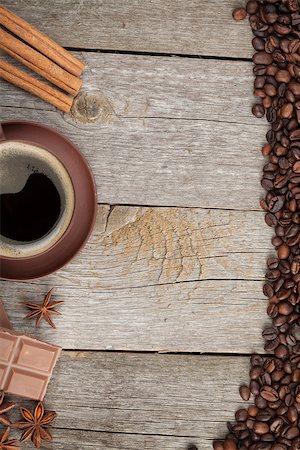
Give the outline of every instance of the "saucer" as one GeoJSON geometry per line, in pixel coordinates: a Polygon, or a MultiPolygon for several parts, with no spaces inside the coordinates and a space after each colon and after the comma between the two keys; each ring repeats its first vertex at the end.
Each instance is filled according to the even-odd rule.
{"type": "Polygon", "coordinates": [[[65,167],[71,179],[74,188],[75,204],[72,219],[65,233],[53,246],[44,252],[37,255],[17,258],[0,256],[0,279],[22,281],[45,277],[61,268],[73,259],[73,258],[86,243],[92,231],[95,221],[97,209],[97,196],[94,178],[91,170],[86,160],[76,147],[66,138],[55,130],[44,125],[29,121],[10,121],[1,123],[6,139],[10,140],[27,142],[44,148],[55,156],[65,167]]]}

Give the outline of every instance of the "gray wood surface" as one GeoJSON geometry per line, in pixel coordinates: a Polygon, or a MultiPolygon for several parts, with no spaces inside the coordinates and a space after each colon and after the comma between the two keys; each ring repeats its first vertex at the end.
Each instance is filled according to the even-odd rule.
{"type": "Polygon", "coordinates": [[[53,448],[86,450],[93,447],[99,450],[114,449],[121,450],[125,449],[136,450],[147,449],[152,450],[165,449],[185,450],[189,442],[197,445],[199,450],[211,450],[211,441],[217,436],[224,436],[226,429],[226,421],[231,420],[236,409],[246,404],[239,398],[238,385],[248,379],[249,358],[237,357],[141,354],[98,352],[64,352],[58,364],[48,390],[45,406],[50,409],[55,409],[59,415],[55,423],[60,430],[53,430],[54,438],[53,448]]]}
{"type": "MultiPolygon", "coordinates": [[[[252,63],[238,60],[234,61],[222,60],[207,60],[190,58],[115,54],[113,53],[75,52],[74,54],[86,62],[87,67],[83,75],[84,82],[82,92],[86,93],[90,109],[80,110],[83,116],[79,115],[84,121],[88,118],[96,120],[99,128],[104,123],[116,122],[120,118],[162,118],[166,120],[174,119],[199,120],[257,125],[264,126],[264,120],[259,120],[251,115],[251,106],[254,101],[253,94],[253,84],[252,63]],[[93,98],[96,98],[95,104],[91,103],[93,98]]],[[[0,105],[56,111],[54,107],[24,92],[5,82],[0,83],[0,105]]],[[[23,69],[16,61],[5,55],[3,58],[23,69]]],[[[65,121],[69,116],[65,115],[65,121]]]]}
{"type": "Polygon", "coordinates": [[[60,345],[65,349],[56,369],[46,397],[46,406],[58,411],[53,443],[42,448],[72,450],[185,450],[189,444],[196,444],[199,450],[211,449],[212,439],[224,436],[227,421],[233,419],[236,408],[243,405],[237,387],[248,380],[249,358],[237,355],[263,351],[261,331],[266,322],[266,300],[262,294],[265,260],[271,252],[270,240],[272,232],[265,224],[259,206],[262,159],[259,148],[265,141],[266,123],[250,116],[253,100],[251,63],[237,59],[252,57],[251,36],[247,22],[235,23],[231,17],[232,9],[238,5],[235,0],[214,1],[204,0],[75,0],[42,2],[35,0],[3,0],[4,4],[65,46],[80,50],[77,55],[87,63],[83,89],[76,101],[71,115],[64,115],[45,103],[0,80],[0,120],[26,119],[39,121],[58,129],[77,145],[91,164],[97,182],[99,203],[96,229],[87,246],[75,260],[57,273],[40,281],[24,283],[0,282],[0,293],[15,328],[60,345]],[[65,300],[55,331],[43,324],[39,329],[22,320],[26,310],[18,303],[23,300],[41,301],[48,289],[54,286],[55,298],[65,300]],[[198,355],[206,351],[217,355],[198,355]],[[222,61],[219,56],[233,59],[222,61]]]}
{"type": "MultiPolygon", "coordinates": [[[[254,209],[259,210],[260,176],[263,161],[260,155],[260,146],[264,141],[265,128],[258,125],[233,124],[209,121],[150,119],[131,119],[121,118],[109,124],[77,125],[70,120],[64,122],[58,112],[30,110],[18,108],[18,119],[31,119],[47,124],[59,130],[77,144],[92,166],[98,189],[98,197],[100,203],[166,206],[181,206],[243,210],[254,209]]],[[[16,118],[16,109],[11,107],[1,108],[1,117],[7,120],[16,118]]]]}
{"type": "Polygon", "coordinates": [[[48,278],[46,287],[43,280],[33,285],[29,283],[21,285],[17,283],[11,284],[7,287],[2,285],[1,294],[16,329],[27,331],[69,349],[91,349],[144,351],[209,352],[234,353],[244,353],[263,352],[262,328],[268,322],[265,314],[266,302],[261,292],[262,283],[258,281],[226,281],[220,280],[169,284],[148,287],[108,289],[87,287],[79,272],[75,271],[73,276],[64,276],[64,271],[59,275],[48,278]],[[33,329],[33,324],[20,323],[25,311],[17,302],[24,299],[28,301],[36,300],[41,301],[49,288],[56,285],[59,279],[65,280],[64,286],[57,288],[57,298],[67,302],[60,309],[64,315],[56,320],[58,328],[56,332],[44,325],[38,330],[33,329]]]}
{"type": "Polygon", "coordinates": [[[65,300],[67,304],[62,308],[63,316],[57,320],[59,330],[55,333],[44,326],[39,334],[69,349],[110,349],[247,353],[262,351],[261,330],[266,321],[265,313],[266,301],[262,293],[262,284],[266,255],[271,253],[271,230],[264,225],[263,213],[181,208],[141,208],[101,205],[99,209],[95,231],[84,251],[68,266],[45,280],[27,283],[16,283],[0,282],[1,294],[11,318],[16,327],[30,332],[32,325],[21,320],[26,310],[16,302],[23,300],[40,302],[49,287],[56,286],[56,296],[65,300]],[[74,327],[81,337],[79,342],[74,327]]]}
{"type": "Polygon", "coordinates": [[[129,52],[136,51],[142,52],[237,57],[251,57],[251,34],[246,20],[242,23],[234,22],[231,15],[233,8],[242,4],[234,0],[185,0],[183,5],[182,0],[105,0],[100,2],[96,0],[52,0],[44,3],[38,0],[2,0],[2,4],[10,8],[41,29],[64,46],[80,48],[95,49],[121,50],[129,52]]]}

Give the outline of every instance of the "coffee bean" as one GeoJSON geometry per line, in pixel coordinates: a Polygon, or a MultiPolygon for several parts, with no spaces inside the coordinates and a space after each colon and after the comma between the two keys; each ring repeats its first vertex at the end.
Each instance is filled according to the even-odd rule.
{"type": "Polygon", "coordinates": [[[277,71],[275,77],[276,81],[280,82],[281,83],[289,83],[292,77],[289,71],[287,70],[282,69],[277,71]]]}
{"type": "Polygon", "coordinates": [[[274,434],[280,433],[280,431],[284,423],[283,419],[279,417],[278,417],[271,421],[270,428],[271,432],[276,433],[274,434]]]}
{"type": "Polygon", "coordinates": [[[276,306],[278,306],[278,310],[280,314],[282,314],[286,316],[292,313],[294,308],[293,307],[290,302],[281,302],[276,306]]]}
{"type": "Polygon", "coordinates": [[[273,358],[269,358],[271,359],[266,359],[264,364],[264,368],[266,372],[270,374],[271,373],[276,369],[276,367],[275,362],[273,358]]]}
{"type": "MultiPolygon", "coordinates": [[[[277,121],[277,112],[275,108],[271,107],[269,107],[267,111],[266,117],[268,122],[273,124],[274,123],[277,121]]],[[[272,98],[268,96],[267,96],[267,98],[272,98]]],[[[263,106],[265,107],[265,105],[263,102],[263,106]]],[[[271,103],[272,105],[272,100],[271,103]]],[[[271,144],[266,144],[269,145],[271,144]]],[[[264,92],[263,90],[262,92],[264,92]]]]}
{"type": "Polygon", "coordinates": [[[235,21],[240,21],[245,19],[247,15],[247,11],[243,8],[237,8],[235,9],[234,10],[232,14],[235,21]]]}
{"type": "Polygon", "coordinates": [[[264,86],[264,90],[265,94],[271,97],[272,97],[276,96],[277,92],[276,88],[273,84],[269,83],[266,83],[264,86]]]}
{"type": "Polygon", "coordinates": [[[281,359],[286,359],[288,357],[289,353],[287,346],[280,344],[275,350],[274,352],[275,356],[281,359]]]}
{"type": "Polygon", "coordinates": [[[268,422],[272,418],[274,414],[272,410],[268,408],[263,410],[258,410],[258,413],[256,415],[256,420],[263,422],[268,422]]]}
{"type": "Polygon", "coordinates": [[[253,430],[256,434],[261,435],[265,434],[269,432],[269,427],[267,423],[263,422],[256,421],[254,424],[253,430]]]}
{"type": "Polygon", "coordinates": [[[293,172],[298,173],[300,173],[300,161],[296,161],[294,165],[293,166],[293,172]]]}
{"type": "Polygon", "coordinates": [[[235,414],[235,418],[237,422],[245,422],[247,420],[248,416],[248,411],[245,409],[242,409],[238,410],[235,414]]]}
{"type": "Polygon", "coordinates": [[[300,95],[300,84],[294,80],[293,80],[288,84],[288,88],[292,93],[293,94],[297,97],[300,95]]]}
{"type": "Polygon", "coordinates": [[[300,6],[298,0],[286,0],[286,5],[291,12],[297,12],[299,10],[300,6]]]}
{"type": "Polygon", "coordinates": [[[281,117],[287,119],[291,118],[293,113],[294,108],[292,104],[290,103],[286,103],[281,107],[280,112],[281,117]]]}
{"type": "MultiPolygon", "coordinates": [[[[268,340],[264,346],[265,351],[268,353],[272,352],[279,346],[280,342],[280,341],[279,337],[276,337],[276,338],[272,340],[268,340]]],[[[276,317],[278,314],[278,308],[276,305],[272,305],[274,308],[275,309],[270,312],[276,312],[276,315],[272,316],[274,315],[269,314],[271,318],[272,317],[276,317]]],[[[275,325],[275,321],[274,319],[274,323],[275,325]]]]}
{"type": "Polygon", "coordinates": [[[265,108],[260,104],[255,104],[252,109],[252,114],[258,118],[262,118],[265,114],[265,108]]]}
{"type": "Polygon", "coordinates": [[[264,51],[260,51],[256,53],[255,53],[253,57],[253,60],[255,64],[259,64],[268,65],[272,63],[273,61],[272,55],[264,51]]]}
{"type": "Polygon", "coordinates": [[[290,249],[288,245],[284,244],[278,248],[278,257],[281,259],[287,259],[289,257],[290,253],[290,249]]]}
{"type": "Polygon", "coordinates": [[[258,380],[262,374],[263,372],[263,371],[262,367],[258,366],[255,366],[250,369],[250,376],[251,380],[258,380]]]}
{"type": "Polygon", "coordinates": [[[275,227],[277,223],[277,219],[276,218],[273,214],[269,213],[267,215],[266,213],[265,220],[267,225],[271,227],[275,227]]]}
{"type": "MultiPolygon", "coordinates": [[[[274,295],[274,291],[272,285],[268,283],[265,283],[263,288],[263,292],[265,296],[269,298],[273,296],[274,295]]],[[[300,268],[300,263],[299,265],[299,270],[300,268]]]]}
{"type": "Polygon", "coordinates": [[[292,141],[296,141],[300,140],[300,129],[295,129],[297,130],[293,130],[289,135],[290,140],[292,141]]]}
{"type": "Polygon", "coordinates": [[[288,419],[291,423],[293,423],[297,422],[298,418],[298,412],[296,407],[294,406],[290,406],[288,409],[287,415],[288,419]]]}
{"type": "Polygon", "coordinates": [[[265,386],[260,390],[260,394],[263,399],[269,402],[275,402],[279,399],[278,394],[276,390],[269,386],[265,386]]]}
{"type": "Polygon", "coordinates": [[[281,24],[277,22],[277,23],[274,24],[274,31],[280,35],[286,35],[290,33],[291,31],[291,27],[283,24],[281,24]]]}
{"type": "Polygon", "coordinates": [[[269,205],[269,211],[273,213],[275,213],[281,210],[284,204],[285,200],[286,199],[282,196],[275,196],[270,200],[269,205]]]}
{"type": "Polygon", "coordinates": [[[268,405],[267,400],[262,397],[261,395],[257,395],[255,399],[255,405],[260,409],[265,409],[268,405]]]}
{"type": "Polygon", "coordinates": [[[278,332],[276,328],[274,327],[267,327],[262,333],[263,338],[268,341],[273,341],[278,336],[278,332]]]}
{"type": "Polygon", "coordinates": [[[258,382],[253,380],[250,383],[250,388],[251,394],[256,395],[258,395],[260,391],[260,386],[258,382]]]}
{"type": "Polygon", "coordinates": [[[265,144],[262,148],[262,152],[263,156],[268,156],[272,151],[272,146],[269,144],[265,144]]]}
{"type": "Polygon", "coordinates": [[[285,434],[286,438],[291,440],[299,436],[299,428],[296,426],[289,428],[285,434]]]}
{"type": "MultiPolygon", "coordinates": [[[[274,51],[278,46],[278,39],[273,36],[271,36],[266,40],[265,45],[265,52],[272,54],[274,51]]],[[[272,59],[273,61],[273,58],[272,59]]]]}
{"type": "Polygon", "coordinates": [[[264,359],[259,355],[255,354],[251,356],[250,362],[252,366],[257,366],[262,367],[264,363],[264,359]]]}
{"type": "Polygon", "coordinates": [[[257,13],[259,9],[259,3],[257,1],[253,0],[249,0],[247,3],[246,7],[247,13],[252,15],[257,13]]]}
{"type": "Polygon", "coordinates": [[[255,37],[252,42],[252,44],[255,50],[259,51],[263,51],[265,47],[265,41],[262,39],[258,37],[255,37]]]}
{"type": "Polygon", "coordinates": [[[244,401],[248,401],[250,399],[250,395],[251,395],[249,387],[245,385],[243,385],[239,388],[239,392],[241,397],[244,401]]]}

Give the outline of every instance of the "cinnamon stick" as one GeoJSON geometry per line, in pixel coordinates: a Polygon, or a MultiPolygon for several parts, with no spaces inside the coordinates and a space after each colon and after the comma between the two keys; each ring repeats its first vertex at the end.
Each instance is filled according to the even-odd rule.
{"type": "Polygon", "coordinates": [[[0,43],[5,47],[29,62],[35,67],[44,71],[44,77],[55,84],[57,84],[56,81],[65,83],[67,92],[74,94],[74,90],[78,94],[83,81],[71,74],[43,55],[26,44],[20,41],[13,36],[1,29],[0,30],[0,43]]]}
{"type": "Polygon", "coordinates": [[[0,23],[9,30],[46,56],[63,68],[75,76],[79,77],[85,68],[85,65],[70,53],[54,41],[27,22],[3,6],[0,6],[0,23]]]}
{"type": "Polygon", "coordinates": [[[68,86],[63,82],[58,80],[51,76],[51,74],[47,74],[44,70],[40,69],[32,63],[28,61],[21,56],[9,49],[7,47],[0,43],[0,48],[8,54],[16,59],[29,68],[43,77],[47,79],[51,82],[65,91],[71,93],[69,94],[76,95],[77,91],[73,89],[68,86]]]}
{"type": "Polygon", "coordinates": [[[52,87],[41,81],[36,79],[22,71],[18,69],[12,65],[0,59],[0,77],[22,89],[35,95],[58,108],[65,112],[69,112],[71,108],[72,104],[72,98],[52,87]]]}

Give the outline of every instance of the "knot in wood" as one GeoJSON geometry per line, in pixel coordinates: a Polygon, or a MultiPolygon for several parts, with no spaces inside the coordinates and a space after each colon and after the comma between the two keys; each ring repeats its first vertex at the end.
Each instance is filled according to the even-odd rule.
{"type": "Polygon", "coordinates": [[[71,112],[73,119],[78,122],[83,123],[91,123],[100,122],[105,123],[110,122],[114,113],[114,109],[111,100],[99,93],[95,93],[81,92],[74,100],[71,112]]]}

